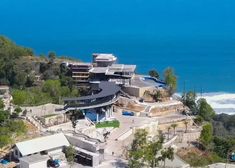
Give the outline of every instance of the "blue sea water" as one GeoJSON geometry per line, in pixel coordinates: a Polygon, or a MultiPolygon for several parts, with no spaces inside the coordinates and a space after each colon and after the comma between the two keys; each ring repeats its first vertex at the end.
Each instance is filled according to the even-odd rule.
{"type": "Polygon", "coordinates": [[[166,67],[173,67],[178,77],[179,83],[179,93],[183,90],[184,83],[186,90],[194,90],[198,92],[224,92],[235,93],[235,9],[235,0],[229,0],[119,0],[117,1],[105,0],[9,0],[0,0],[0,34],[7,36],[21,45],[31,47],[38,54],[42,53],[46,54],[50,51],[55,51],[59,55],[65,55],[75,57],[85,61],[90,61],[92,52],[97,52],[112,53],[119,57],[119,63],[137,64],[139,73],[147,73],[151,69],[156,69],[162,73],[166,67]]]}

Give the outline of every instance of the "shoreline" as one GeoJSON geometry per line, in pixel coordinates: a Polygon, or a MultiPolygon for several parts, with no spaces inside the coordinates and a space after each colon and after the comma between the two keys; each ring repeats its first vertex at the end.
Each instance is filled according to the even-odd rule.
{"type": "MultiPolygon", "coordinates": [[[[217,115],[218,114],[224,113],[230,115],[235,115],[235,93],[221,92],[208,92],[206,93],[202,93],[202,95],[201,97],[201,93],[197,93],[197,99],[201,98],[205,98],[207,101],[212,107],[215,111],[217,115]]],[[[182,93],[177,93],[177,95],[182,95],[182,93]]]]}

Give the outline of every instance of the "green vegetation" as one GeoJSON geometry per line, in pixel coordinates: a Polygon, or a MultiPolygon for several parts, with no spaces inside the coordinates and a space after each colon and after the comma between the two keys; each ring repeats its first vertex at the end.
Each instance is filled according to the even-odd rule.
{"type": "Polygon", "coordinates": [[[208,147],[212,141],[213,137],[213,129],[211,124],[208,124],[204,125],[202,130],[201,133],[200,137],[200,141],[203,145],[205,148],[209,148],[208,147]]]}
{"type": "Polygon", "coordinates": [[[191,110],[193,114],[196,114],[198,110],[197,108],[196,99],[196,93],[191,91],[188,92],[183,94],[182,99],[183,102],[185,106],[186,106],[191,110]]]}
{"type": "Polygon", "coordinates": [[[23,89],[22,90],[18,89],[13,89],[12,95],[14,104],[19,105],[28,106],[39,105],[49,103],[54,103],[58,104],[61,103],[60,100],[60,98],[64,97],[68,97],[79,96],[80,94],[78,89],[74,88],[71,89],[67,86],[63,86],[59,80],[48,80],[44,82],[44,84],[40,87],[35,87],[23,89]]]}
{"type": "Polygon", "coordinates": [[[153,94],[152,95],[153,99],[157,102],[163,101],[162,100],[163,96],[159,90],[158,90],[153,94]]]}
{"type": "Polygon", "coordinates": [[[163,161],[164,166],[165,168],[165,160],[168,159],[172,160],[174,159],[174,155],[173,148],[170,147],[162,150],[162,146],[164,139],[163,135],[160,132],[158,140],[150,141],[147,140],[147,131],[143,129],[138,129],[140,130],[137,130],[134,136],[134,139],[131,145],[131,148],[128,153],[128,166],[131,168],[151,167],[155,167],[159,166],[159,161],[163,161]]]}
{"type": "Polygon", "coordinates": [[[184,104],[190,108],[192,114],[196,115],[194,122],[198,125],[202,125],[202,129],[201,134],[199,141],[202,146],[202,155],[195,153],[185,157],[185,160],[193,166],[203,166],[220,161],[224,161],[227,157],[229,150],[233,147],[235,147],[235,115],[231,115],[223,114],[216,115],[212,107],[208,104],[206,100],[202,98],[196,101],[196,94],[193,92],[188,92],[182,96],[182,100],[184,104]]]}
{"type": "Polygon", "coordinates": [[[194,115],[198,115],[202,118],[198,118],[198,120],[202,119],[206,121],[211,121],[215,116],[215,112],[211,106],[207,103],[206,99],[200,98],[197,102],[196,100],[196,96],[195,92],[189,91],[188,93],[184,94],[183,94],[182,98],[182,102],[183,102],[185,106],[189,107],[189,108],[194,115]]]}
{"type": "Polygon", "coordinates": [[[174,136],[176,133],[176,127],[179,125],[177,123],[173,123],[172,125],[171,123],[171,127],[172,127],[174,131],[174,136]]]}
{"type": "Polygon", "coordinates": [[[204,120],[201,116],[197,115],[195,119],[194,117],[194,122],[199,126],[201,126],[204,120]]]}
{"type": "Polygon", "coordinates": [[[4,109],[5,105],[4,107],[4,103],[2,99],[0,97],[0,109],[4,109]]]}
{"type": "Polygon", "coordinates": [[[68,164],[69,162],[70,167],[72,167],[72,164],[73,166],[75,160],[76,152],[75,148],[72,146],[70,146],[65,149],[65,154],[68,164]]]}
{"type": "Polygon", "coordinates": [[[235,137],[235,115],[220,114],[218,115],[217,115],[213,118],[213,122],[212,122],[214,129],[214,134],[215,136],[226,137],[230,138],[235,137]]]}
{"type": "Polygon", "coordinates": [[[158,72],[154,69],[149,71],[149,76],[157,78],[160,78],[160,76],[158,72]]]}
{"type": "MultiPolygon", "coordinates": [[[[8,39],[0,35],[0,84],[6,84],[12,87],[13,102],[17,105],[23,105],[28,106],[35,105],[39,105],[47,103],[60,103],[60,98],[62,97],[79,96],[79,91],[73,87],[73,82],[71,76],[71,71],[67,67],[62,65],[61,62],[64,61],[57,57],[55,52],[49,52],[47,57],[43,55],[39,57],[34,57],[31,49],[25,48],[17,45],[8,39]]],[[[1,107],[1,101],[0,104],[1,107]]]]}
{"type": "Polygon", "coordinates": [[[9,111],[5,111],[2,109],[0,109],[0,148],[1,148],[9,144],[14,141],[14,138],[23,134],[26,133],[26,127],[23,121],[19,120],[15,120],[11,118],[13,117],[11,116],[9,111]]]}
{"type": "Polygon", "coordinates": [[[215,115],[215,112],[211,106],[207,103],[206,99],[199,99],[197,105],[198,103],[198,115],[200,115],[203,119],[207,121],[211,121],[215,115]]]}
{"type": "Polygon", "coordinates": [[[213,153],[202,153],[199,151],[195,151],[197,152],[191,152],[187,153],[187,154],[183,159],[193,167],[203,167],[208,165],[211,164],[219,162],[223,162],[224,160],[219,157],[218,156],[218,155],[212,152],[213,153]]]}
{"type": "Polygon", "coordinates": [[[0,37],[0,84],[8,84],[13,85],[17,83],[19,85],[25,82],[25,77],[27,77],[26,70],[27,72],[27,68],[25,67],[24,71],[19,71],[17,62],[18,62],[21,57],[26,56],[31,56],[33,55],[33,51],[31,49],[18,46],[14,43],[5,37],[1,36],[0,37]]]}
{"type": "Polygon", "coordinates": [[[0,125],[1,125],[7,120],[10,118],[10,112],[8,111],[6,111],[2,109],[0,109],[0,125]]]}
{"type": "Polygon", "coordinates": [[[112,121],[107,121],[99,123],[96,124],[96,128],[102,128],[109,127],[118,128],[120,126],[120,122],[118,120],[114,120],[112,121]]]}
{"type": "Polygon", "coordinates": [[[170,95],[173,95],[175,92],[177,88],[177,78],[175,74],[174,75],[174,70],[171,68],[167,68],[164,72],[165,81],[169,88],[168,90],[170,95]]]}

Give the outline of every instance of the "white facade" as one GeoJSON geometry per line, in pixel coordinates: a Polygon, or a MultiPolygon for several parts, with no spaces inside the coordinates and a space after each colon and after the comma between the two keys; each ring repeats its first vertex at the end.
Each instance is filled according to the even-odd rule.
{"type": "Polygon", "coordinates": [[[47,161],[41,161],[37,163],[33,163],[31,164],[27,162],[21,161],[20,162],[20,168],[47,168],[47,161]]]}
{"type": "Polygon", "coordinates": [[[20,159],[20,168],[47,168],[47,162],[49,158],[48,156],[38,155],[32,155],[30,156],[25,157],[21,158],[20,159]]]}

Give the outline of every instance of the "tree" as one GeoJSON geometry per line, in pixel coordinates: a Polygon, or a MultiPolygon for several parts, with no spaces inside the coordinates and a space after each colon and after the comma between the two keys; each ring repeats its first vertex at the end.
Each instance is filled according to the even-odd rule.
{"type": "Polygon", "coordinates": [[[12,93],[13,99],[14,104],[19,105],[23,105],[25,101],[29,98],[27,92],[23,90],[13,90],[13,95],[12,93]]]}
{"type": "Polygon", "coordinates": [[[162,146],[164,141],[164,137],[162,133],[163,132],[159,132],[158,138],[154,138],[151,140],[147,140],[147,136],[148,132],[147,131],[143,129],[138,129],[140,130],[137,130],[134,136],[134,139],[131,145],[131,149],[129,151],[129,162],[128,164],[130,168],[136,168],[149,167],[153,168],[158,167],[160,159],[161,160],[165,162],[167,158],[172,160],[174,156],[173,149],[173,148],[162,149],[162,146]]]}
{"type": "Polygon", "coordinates": [[[144,129],[138,129],[134,135],[134,139],[131,145],[131,148],[129,152],[129,157],[128,164],[130,168],[139,168],[143,167],[144,163],[144,160],[143,155],[144,155],[147,144],[147,134],[148,134],[146,130],[144,129]]]}
{"type": "Polygon", "coordinates": [[[191,91],[190,91],[185,94],[183,94],[182,99],[185,106],[189,107],[189,109],[193,112],[191,113],[196,114],[198,110],[197,108],[196,97],[196,93],[191,91]]]}
{"type": "Polygon", "coordinates": [[[2,125],[5,121],[9,119],[10,115],[10,112],[9,111],[1,110],[0,111],[0,125],[2,125]]]}
{"type": "Polygon", "coordinates": [[[54,61],[56,57],[56,53],[51,51],[51,53],[50,51],[48,55],[49,61],[50,63],[54,63],[54,61]]]}
{"type": "Polygon", "coordinates": [[[0,109],[4,109],[5,106],[3,101],[4,100],[0,99],[0,109]]]}
{"type": "Polygon", "coordinates": [[[149,142],[149,143],[146,148],[144,156],[144,160],[147,162],[149,167],[154,168],[158,166],[159,158],[157,155],[159,154],[159,152],[162,148],[162,144],[163,142],[161,138],[161,135],[158,136],[160,136],[158,140],[159,141],[153,141],[149,142]]]}
{"type": "Polygon", "coordinates": [[[160,91],[158,90],[157,92],[153,94],[153,99],[157,102],[161,101],[162,97],[162,95],[160,91]]]}
{"type": "Polygon", "coordinates": [[[170,125],[172,126],[170,127],[172,127],[174,131],[174,135],[176,135],[176,131],[175,131],[177,126],[179,125],[175,123],[174,123],[170,125]]]}
{"type": "Polygon", "coordinates": [[[161,151],[161,155],[160,160],[162,160],[164,165],[162,166],[165,168],[165,163],[166,159],[170,159],[172,161],[174,158],[174,149],[171,147],[166,148],[168,149],[164,149],[161,151]]]}
{"type": "Polygon", "coordinates": [[[22,109],[18,106],[17,106],[14,111],[14,113],[10,116],[13,118],[17,118],[22,111],[22,109]]]}
{"type": "Polygon", "coordinates": [[[158,72],[154,69],[149,71],[149,76],[156,78],[159,78],[160,76],[158,72]]]}
{"type": "Polygon", "coordinates": [[[69,164],[71,168],[74,163],[76,154],[76,151],[74,147],[70,145],[70,146],[65,149],[65,154],[68,164],[69,162],[69,164]]]}
{"type": "Polygon", "coordinates": [[[26,81],[25,84],[26,87],[32,87],[34,83],[35,79],[35,76],[31,75],[27,75],[26,81]]]}
{"type": "Polygon", "coordinates": [[[23,88],[24,87],[27,80],[27,74],[24,72],[18,71],[15,76],[14,79],[14,83],[21,88],[23,88]]]}
{"type": "Polygon", "coordinates": [[[198,113],[204,120],[208,121],[213,120],[211,119],[215,116],[215,112],[211,106],[207,103],[206,99],[202,98],[198,100],[198,107],[199,111],[198,113]]]}
{"type": "Polygon", "coordinates": [[[194,120],[195,124],[200,125],[202,125],[203,121],[203,118],[202,117],[198,115],[194,120]]]}
{"type": "Polygon", "coordinates": [[[27,48],[21,47],[15,44],[15,43],[3,36],[0,36],[0,80],[1,84],[8,84],[13,85],[15,84],[15,80],[16,74],[20,71],[18,71],[15,69],[16,63],[20,60],[18,59],[22,57],[25,56],[33,55],[33,51],[32,50],[27,48]]]}
{"type": "Polygon", "coordinates": [[[208,124],[204,125],[202,130],[201,133],[200,138],[200,142],[205,146],[203,147],[208,148],[208,146],[212,141],[213,137],[212,133],[213,135],[213,129],[211,124],[208,124]]]}
{"type": "Polygon", "coordinates": [[[18,114],[22,112],[22,109],[18,106],[17,106],[14,111],[18,114]]]}
{"type": "Polygon", "coordinates": [[[190,123],[186,120],[184,120],[185,129],[185,133],[186,133],[188,129],[188,125],[190,123]]]}
{"type": "Polygon", "coordinates": [[[174,94],[177,88],[177,78],[175,74],[174,75],[174,70],[171,68],[167,68],[164,73],[165,81],[169,88],[168,90],[170,95],[174,94]]]}
{"type": "Polygon", "coordinates": [[[167,129],[168,135],[168,141],[169,139],[171,127],[170,125],[167,129]]]}
{"type": "Polygon", "coordinates": [[[58,103],[59,102],[59,98],[61,94],[61,90],[60,89],[61,85],[59,80],[48,80],[43,84],[42,91],[47,93],[53,98],[55,103],[58,103]]]}

